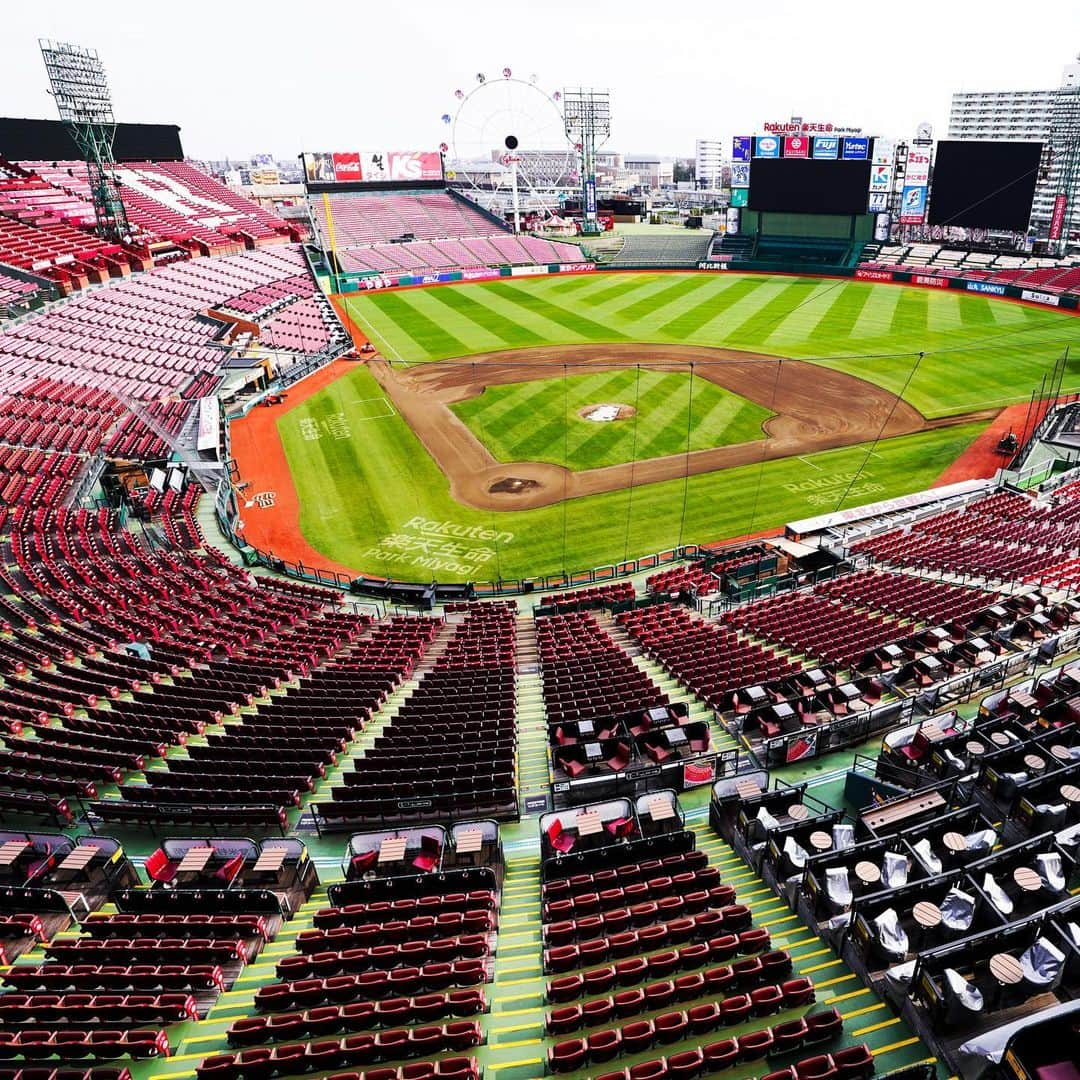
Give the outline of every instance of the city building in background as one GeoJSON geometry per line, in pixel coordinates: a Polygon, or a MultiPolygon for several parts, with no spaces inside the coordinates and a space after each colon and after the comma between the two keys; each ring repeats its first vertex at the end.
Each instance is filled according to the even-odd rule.
{"type": "MultiPolygon", "coordinates": [[[[1046,89],[987,91],[958,91],[952,97],[947,137],[952,139],[1029,140],[1044,142],[1048,148],[1036,190],[1030,225],[1037,235],[1045,237],[1049,232],[1057,198],[1062,192],[1064,164],[1067,154],[1060,135],[1055,140],[1055,116],[1060,118],[1062,103],[1067,100],[1077,101],[1080,86],[1080,62],[1065,66],[1059,88],[1046,89]]],[[[1069,231],[1080,230],[1080,200],[1073,194],[1069,231]]]]}

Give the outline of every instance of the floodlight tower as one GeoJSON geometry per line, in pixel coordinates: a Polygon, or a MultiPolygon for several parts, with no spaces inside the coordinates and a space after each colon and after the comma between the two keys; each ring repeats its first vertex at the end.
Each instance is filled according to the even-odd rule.
{"type": "Polygon", "coordinates": [[[1052,242],[1058,245],[1058,255],[1066,254],[1070,230],[1075,228],[1080,218],[1080,85],[1075,84],[1057,89],[1052,106],[1049,139],[1053,161],[1058,173],[1058,181],[1055,195],[1064,198],[1064,216],[1061,222],[1060,236],[1052,242]]]}
{"type": "Polygon", "coordinates": [[[610,91],[580,88],[566,88],[563,94],[565,132],[568,138],[579,150],[581,161],[581,176],[584,211],[582,229],[584,235],[596,235],[602,231],[597,219],[596,202],[596,150],[610,137],[610,91]]]}
{"type": "Polygon", "coordinates": [[[105,71],[96,51],[71,44],[39,39],[39,44],[61,120],[67,125],[87,167],[98,232],[105,239],[115,242],[127,242],[130,238],[130,230],[124,206],[117,187],[113,149],[116,127],[105,71]]]}

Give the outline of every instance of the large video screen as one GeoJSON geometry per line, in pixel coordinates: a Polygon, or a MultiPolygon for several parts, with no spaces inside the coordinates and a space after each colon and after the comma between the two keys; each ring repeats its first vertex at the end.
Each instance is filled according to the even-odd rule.
{"type": "Polygon", "coordinates": [[[1038,142],[1014,142],[945,140],[938,142],[930,191],[928,221],[932,225],[1003,229],[1024,232],[1028,227],[1043,145],[1038,142]]]}
{"type": "Polygon", "coordinates": [[[867,210],[871,161],[820,160],[799,158],[755,158],[751,164],[748,208],[757,211],[826,214],[865,214],[867,210]]]}

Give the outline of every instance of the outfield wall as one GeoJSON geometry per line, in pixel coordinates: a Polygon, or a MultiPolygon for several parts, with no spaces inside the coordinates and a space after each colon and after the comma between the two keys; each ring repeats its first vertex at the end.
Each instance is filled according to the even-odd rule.
{"type": "Polygon", "coordinates": [[[790,266],[748,260],[737,263],[698,262],[697,270],[710,272],[747,273],[848,278],[876,283],[913,285],[918,287],[938,289],[951,289],[1000,298],[1018,300],[1040,306],[1072,311],[1080,309],[1080,296],[1070,293],[1060,294],[1014,284],[993,282],[959,276],[941,276],[913,271],[860,267],[851,268],[790,266]]]}

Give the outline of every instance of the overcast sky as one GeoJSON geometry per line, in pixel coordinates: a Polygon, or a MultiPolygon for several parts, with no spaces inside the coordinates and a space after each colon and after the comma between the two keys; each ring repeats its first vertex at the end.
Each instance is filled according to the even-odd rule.
{"type": "Polygon", "coordinates": [[[478,71],[497,78],[504,66],[550,90],[581,84],[611,89],[614,150],[692,156],[695,138],[748,133],[793,115],[903,138],[926,119],[944,136],[951,93],[956,90],[1056,87],[1063,66],[1080,52],[1080,0],[1044,0],[1028,7],[1011,0],[907,0],[902,5],[851,0],[760,0],[683,4],[620,0],[476,0],[444,4],[430,0],[339,0],[335,3],[129,0],[50,0],[46,3],[5,2],[0,33],[0,112],[9,116],[56,117],[36,39],[46,37],[96,47],[106,66],[118,120],[179,123],[186,154],[198,158],[247,157],[257,152],[288,158],[305,149],[435,148],[448,134],[439,117],[456,109],[454,90],[475,88],[478,71]]]}

